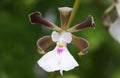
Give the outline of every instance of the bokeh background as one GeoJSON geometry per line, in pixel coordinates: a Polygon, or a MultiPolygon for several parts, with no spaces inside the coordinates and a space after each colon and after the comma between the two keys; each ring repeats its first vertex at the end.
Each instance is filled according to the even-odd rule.
{"type": "MultiPolygon", "coordinates": [[[[36,41],[41,37],[45,35],[50,35],[52,31],[47,29],[43,26],[39,24],[32,25],[29,21],[28,16],[29,13],[37,11],[40,11],[45,17],[59,26],[60,26],[60,22],[59,13],[57,8],[65,6],[72,7],[74,3],[74,0],[0,0],[0,78],[49,78],[49,73],[44,72],[37,64],[37,61],[41,56],[37,51],[36,41]]],[[[76,36],[82,37],[88,40],[90,44],[90,46],[88,54],[82,58],[79,58],[77,48],[70,44],[68,47],[73,56],[74,56],[80,65],[80,66],[70,71],[66,72],[64,72],[64,76],[60,78],[120,78],[120,44],[111,37],[108,31],[108,27],[104,26],[102,22],[102,16],[106,8],[111,5],[113,1],[111,0],[81,0],[80,6],[75,17],[73,22],[72,25],[74,25],[83,21],[87,18],[88,15],[92,15],[94,18],[96,25],[96,29],[88,28],[73,34],[78,35],[76,36]]]]}

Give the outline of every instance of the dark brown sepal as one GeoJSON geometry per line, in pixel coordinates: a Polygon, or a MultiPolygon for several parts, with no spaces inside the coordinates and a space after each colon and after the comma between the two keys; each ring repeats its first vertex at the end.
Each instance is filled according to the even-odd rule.
{"type": "Polygon", "coordinates": [[[81,30],[82,29],[89,27],[95,28],[95,24],[94,19],[90,14],[88,17],[83,23],[79,24],[78,24],[74,26],[67,30],[70,32],[76,32],[81,30]]]}
{"type": "Polygon", "coordinates": [[[46,53],[49,48],[55,44],[51,39],[51,36],[45,36],[41,38],[37,41],[38,52],[41,54],[42,54],[46,53]]]}
{"type": "Polygon", "coordinates": [[[47,20],[43,18],[40,12],[35,12],[30,14],[29,13],[29,18],[31,23],[33,24],[37,23],[42,24],[49,29],[57,31],[58,31],[62,30],[54,24],[47,20]]]}

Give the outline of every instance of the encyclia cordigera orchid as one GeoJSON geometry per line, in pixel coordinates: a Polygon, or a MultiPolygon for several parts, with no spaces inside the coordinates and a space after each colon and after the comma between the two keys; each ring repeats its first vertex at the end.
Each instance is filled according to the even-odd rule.
{"type": "Polygon", "coordinates": [[[60,70],[60,74],[63,75],[63,71],[67,71],[72,69],[78,66],[79,66],[79,65],[74,58],[70,53],[68,49],[67,50],[67,46],[70,42],[71,43],[77,47],[81,51],[77,54],[81,55],[85,55],[87,53],[89,45],[87,41],[88,40],[82,39],[84,38],[77,37],[74,35],[70,33],[72,32],[76,32],[82,29],[87,27],[91,27],[95,28],[95,25],[93,17],[89,15],[88,17],[83,23],[79,24],[76,25],[70,28],[69,28],[68,24],[70,16],[71,16],[72,8],[66,7],[60,7],[62,8],[58,8],[58,9],[60,13],[61,24],[61,28],[57,26],[49,21],[43,18],[40,12],[35,12],[30,14],[29,17],[30,20],[32,24],[38,23],[42,24],[49,29],[54,30],[51,35],[52,36],[45,36],[39,39],[37,42],[38,51],[42,54],[46,54],[41,58],[40,59],[39,61],[38,59],[38,63],[40,67],[44,69],[44,70],[48,72],[52,72],[60,70]],[[52,45],[56,44],[56,46],[52,51],[48,51],[47,53],[48,48],[52,46],[52,45]]]}

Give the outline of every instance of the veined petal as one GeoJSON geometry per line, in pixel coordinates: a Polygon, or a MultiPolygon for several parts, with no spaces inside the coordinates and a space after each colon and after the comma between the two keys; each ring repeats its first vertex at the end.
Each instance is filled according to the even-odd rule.
{"type": "Polygon", "coordinates": [[[48,49],[50,47],[55,44],[51,39],[51,36],[45,36],[41,38],[37,41],[38,52],[41,54],[45,54],[45,53],[48,49]]]}
{"type": "Polygon", "coordinates": [[[43,18],[40,12],[33,12],[35,13],[31,13],[29,16],[30,22],[33,24],[38,23],[42,24],[49,29],[59,31],[62,29],[58,27],[54,24],[47,20],[43,18]]]}
{"type": "Polygon", "coordinates": [[[75,32],[79,31],[84,28],[88,27],[92,27],[95,28],[95,23],[93,18],[90,14],[87,19],[87,21],[86,19],[83,23],[79,24],[76,25],[68,29],[67,31],[71,32],[75,32]]]}
{"type": "Polygon", "coordinates": [[[66,7],[60,7],[62,8],[58,8],[60,13],[61,24],[61,28],[64,30],[65,30],[69,27],[68,24],[69,19],[72,11],[72,8],[66,7]]]}
{"type": "Polygon", "coordinates": [[[83,39],[84,38],[77,37],[73,35],[72,45],[73,44],[74,45],[80,50],[79,55],[80,56],[81,56],[85,55],[88,51],[89,44],[87,40],[83,39]]]}

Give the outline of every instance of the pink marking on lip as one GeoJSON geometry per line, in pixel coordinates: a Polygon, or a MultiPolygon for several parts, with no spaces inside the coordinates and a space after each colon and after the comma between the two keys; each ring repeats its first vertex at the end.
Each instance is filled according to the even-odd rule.
{"type": "Polygon", "coordinates": [[[63,50],[62,48],[58,48],[57,51],[58,54],[60,54],[64,51],[63,50]]]}

